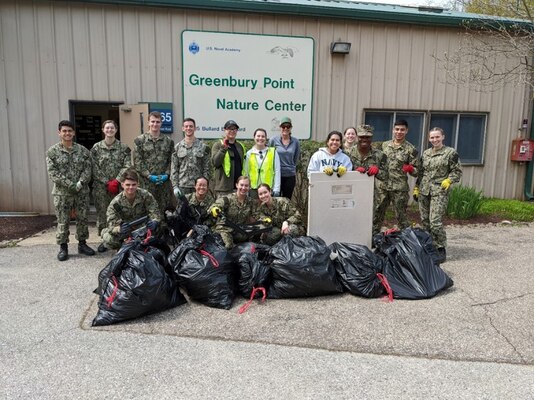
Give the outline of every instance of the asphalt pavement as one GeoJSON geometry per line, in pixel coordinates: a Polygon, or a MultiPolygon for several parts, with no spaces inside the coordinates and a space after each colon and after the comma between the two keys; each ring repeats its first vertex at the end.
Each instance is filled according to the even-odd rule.
{"type": "MultiPolygon", "coordinates": [[[[192,303],[132,321],[99,328],[90,327],[97,310],[97,274],[111,258],[110,252],[90,257],[77,255],[75,243],[70,246],[71,258],[65,262],[57,262],[53,229],[20,242],[16,247],[0,249],[0,399],[244,399],[251,398],[276,399],[534,399],[534,224],[512,225],[448,226],[449,243],[448,260],[442,267],[455,282],[453,287],[429,300],[385,302],[381,299],[365,299],[346,294],[305,299],[277,300],[268,299],[264,304],[254,303],[243,315],[237,312],[246,299],[238,299],[231,310],[219,310],[192,303]]],[[[91,244],[96,248],[98,239],[92,228],[91,244]]]]}

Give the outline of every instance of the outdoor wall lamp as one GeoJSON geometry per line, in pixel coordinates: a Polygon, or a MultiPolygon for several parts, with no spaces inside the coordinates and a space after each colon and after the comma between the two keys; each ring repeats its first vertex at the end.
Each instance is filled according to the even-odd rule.
{"type": "Polygon", "coordinates": [[[332,54],[347,54],[350,52],[351,44],[352,43],[346,42],[332,42],[330,48],[331,55],[332,54]]]}

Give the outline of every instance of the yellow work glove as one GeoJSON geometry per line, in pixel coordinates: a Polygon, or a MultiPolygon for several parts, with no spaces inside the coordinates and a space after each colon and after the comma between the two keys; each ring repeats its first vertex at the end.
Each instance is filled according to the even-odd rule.
{"type": "Polygon", "coordinates": [[[264,219],[263,217],[261,221],[263,221],[261,222],[268,225],[272,223],[272,219],[268,217],[264,217],[264,219]]]}
{"type": "Polygon", "coordinates": [[[337,176],[339,177],[343,176],[346,172],[347,170],[345,166],[339,166],[337,170],[337,176]]]}
{"type": "Polygon", "coordinates": [[[418,202],[418,198],[420,194],[420,190],[419,190],[418,186],[415,186],[413,190],[413,197],[414,201],[418,202]]]}
{"type": "Polygon", "coordinates": [[[211,208],[210,212],[211,214],[214,218],[218,218],[222,211],[219,207],[215,206],[216,207],[211,208]]]}
{"type": "Polygon", "coordinates": [[[451,179],[447,178],[441,182],[441,186],[444,190],[448,190],[452,183],[451,179]]]}
{"type": "Polygon", "coordinates": [[[328,166],[324,168],[323,172],[329,176],[333,175],[334,172],[332,167],[328,166]]]}

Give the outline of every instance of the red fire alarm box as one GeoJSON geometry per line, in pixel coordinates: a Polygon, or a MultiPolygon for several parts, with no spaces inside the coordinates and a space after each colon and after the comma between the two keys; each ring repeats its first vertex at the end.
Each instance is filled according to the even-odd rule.
{"type": "Polygon", "coordinates": [[[534,140],[524,139],[515,139],[512,141],[511,160],[514,161],[519,161],[521,162],[530,161],[533,159],[534,149],[534,140]]]}

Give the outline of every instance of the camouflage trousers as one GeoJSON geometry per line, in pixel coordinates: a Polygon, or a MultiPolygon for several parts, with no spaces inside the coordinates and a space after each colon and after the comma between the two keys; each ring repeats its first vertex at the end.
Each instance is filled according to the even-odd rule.
{"type": "Polygon", "coordinates": [[[384,221],[386,211],[390,203],[392,204],[396,219],[397,219],[399,229],[404,229],[410,226],[407,216],[406,210],[408,205],[409,197],[408,191],[397,191],[377,190],[374,194],[374,202],[375,206],[373,220],[373,235],[379,233],[384,221]]]}
{"type": "Polygon", "coordinates": [[[106,227],[102,230],[101,235],[103,241],[105,246],[110,249],[119,249],[122,245],[123,241],[118,234],[113,233],[111,229],[106,227]]]}
{"type": "Polygon", "coordinates": [[[226,248],[229,250],[233,248],[236,244],[246,242],[252,239],[247,236],[238,232],[236,232],[231,228],[223,224],[217,224],[213,230],[215,233],[219,233],[221,236],[226,248]]]}
{"type": "Polygon", "coordinates": [[[76,213],[76,239],[79,241],[83,241],[87,240],[89,236],[88,221],[89,197],[89,193],[83,193],[81,192],[75,195],[54,195],[53,198],[57,222],[56,239],[56,244],[64,244],[69,243],[69,237],[70,233],[69,228],[70,222],[71,210],[74,209],[76,213]]]}
{"type": "Polygon", "coordinates": [[[448,192],[443,190],[438,194],[432,194],[428,196],[420,195],[418,201],[422,225],[423,229],[430,233],[432,237],[434,245],[437,248],[443,247],[444,249],[447,245],[447,239],[445,230],[442,222],[442,218],[446,212],[448,204],[448,192]]]}
{"type": "MultiPolygon", "coordinates": [[[[261,242],[272,246],[282,239],[282,237],[285,235],[281,233],[281,227],[277,227],[273,226],[272,230],[261,234],[261,242]]],[[[289,227],[289,236],[300,236],[305,235],[305,231],[303,227],[298,225],[292,224],[289,227]]]]}
{"type": "Polygon", "coordinates": [[[114,196],[109,193],[106,189],[105,185],[99,183],[93,182],[93,198],[96,210],[97,217],[96,228],[97,226],[98,235],[102,236],[101,232],[107,225],[107,218],[106,213],[109,205],[114,196]]]}

